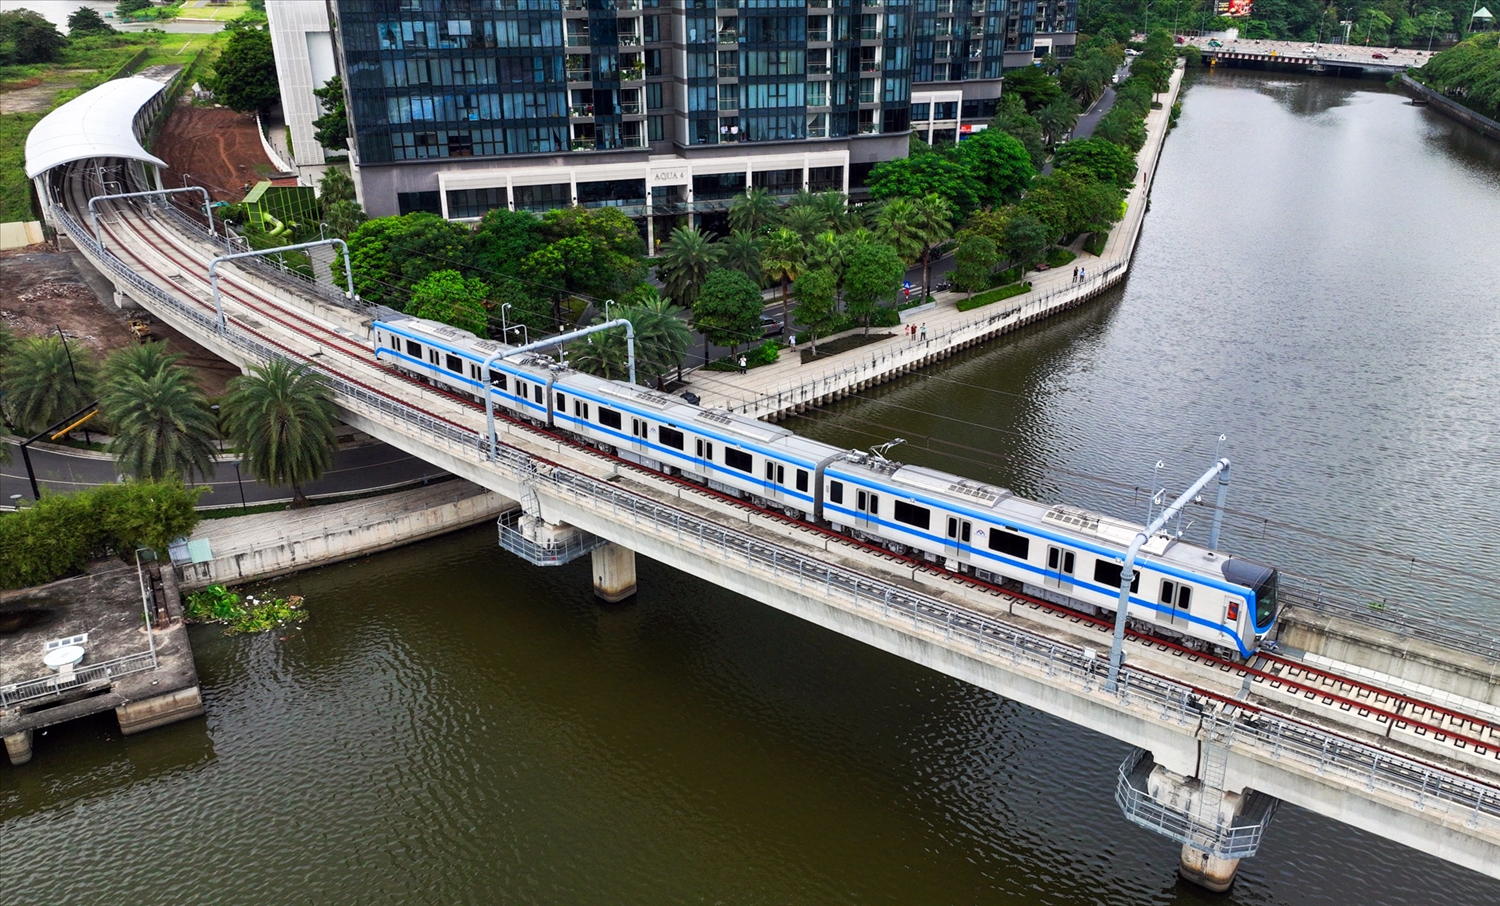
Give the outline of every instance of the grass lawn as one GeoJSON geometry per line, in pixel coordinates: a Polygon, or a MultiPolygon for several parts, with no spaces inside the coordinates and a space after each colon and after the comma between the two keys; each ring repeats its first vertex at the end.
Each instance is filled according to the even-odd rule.
{"type": "Polygon", "coordinates": [[[969,299],[960,300],[956,306],[958,311],[965,312],[1031,291],[1030,282],[1013,284],[984,292],[969,299]]]}
{"type": "Polygon", "coordinates": [[[803,364],[826,358],[892,337],[895,334],[888,332],[876,332],[868,334],[853,334],[828,341],[819,341],[815,355],[810,347],[802,349],[800,356],[803,364]]]}
{"type": "Polygon", "coordinates": [[[42,114],[27,114],[0,115],[0,222],[27,221],[34,219],[29,200],[29,182],[24,175],[24,146],[26,134],[42,118],[42,114]]]}
{"type": "Polygon", "coordinates": [[[195,7],[184,3],[175,18],[179,20],[208,20],[227,21],[235,19],[243,15],[249,11],[247,0],[235,0],[227,6],[215,6],[195,7]]]}

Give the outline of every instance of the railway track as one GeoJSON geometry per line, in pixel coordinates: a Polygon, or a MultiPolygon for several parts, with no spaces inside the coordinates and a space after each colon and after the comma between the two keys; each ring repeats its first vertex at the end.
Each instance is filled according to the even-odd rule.
{"type": "MultiPolygon", "coordinates": [[[[1312,702],[1323,711],[1334,708],[1387,726],[1386,735],[1398,727],[1467,746],[1476,752],[1500,757],[1500,725],[1491,719],[1365,679],[1356,679],[1269,652],[1260,652],[1246,664],[1131,630],[1133,640],[1238,678],[1246,694],[1236,698],[1205,688],[1200,690],[1206,698],[1247,706],[1251,691],[1267,702],[1291,707],[1295,701],[1312,702]]],[[[227,303],[277,326],[274,330],[245,316],[226,313],[236,328],[296,359],[465,432],[483,433],[478,425],[431,409],[456,404],[472,417],[483,413],[483,407],[467,398],[448,393],[378,364],[369,348],[308,315],[275,300],[231,269],[220,276],[220,293],[227,303]],[[394,380],[407,397],[385,389],[394,380]],[[422,404],[414,403],[408,395],[415,390],[422,404]],[[310,342],[317,352],[296,348],[310,342]]],[[[495,413],[512,429],[567,445],[593,459],[659,480],[665,479],[715,503],[774,519],[804,532],[836,541],[843,547],[1013,599],[1015,603],[1101,631],[1112,630],[1112,620],[1086,614],[871,544],[707,488],[680,476],[666,476],[499,411],[495,413]]],[[[129,202],[108,208],[118,220],[99,229],[113,241],[114,254],[191,303],[213,313],[214,305],[198,293],[208,293],[207,260],[192,248],[199,241],[164,229],[129,202]],[[163,261],[159,266],[133,247],[141,243],[163,261]],[[177,268],[178,275],[168,274],[164,267],[177,268]]],[[[68,179],[73,211],[88,207],[78,179],[68,179]]],[[[538,457],[556,468],[570,467],[538,457]]]]}

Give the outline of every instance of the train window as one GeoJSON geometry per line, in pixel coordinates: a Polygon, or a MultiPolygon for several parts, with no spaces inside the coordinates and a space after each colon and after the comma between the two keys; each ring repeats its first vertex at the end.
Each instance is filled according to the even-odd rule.
{"type": "Polygon", "coordinates": [[[829,493],[828,491],[829,502],[839,504],[843,504],[843,483],[838,481],[831,481],[829,485],[829,493]]]}
{"type": "Polygon", "coordinates": [[[861,490],[857,492],[857,509],[860,511],[867,511],[868,505],[868,495],[866,491],[861,490]]]}
{"type": "Polygon", "coordinates": [[[464,370],[462,359],[458,356],[450,354],[446,355],[445,362],[447,369],[451,372],[462,375],[464,370]]]}
{"type": "Polygon", "coordinates": [[[682,432],[664,425],[659,428],[659,437],[663,445],[679,450],[684,450],[684,436],[682,432]]]}
{"type": "Polygon", "coordinates": [[[556,411],[563,414],[566,414],[567,405],[566,404],[566,395],[562,393],[556,393],[556,411]]]}
{"type": "Polygon", "coordinates": [[[879,512],[879,497],[875,494],[871,494],[870,497],[869,508],[868,512],[873,516],[878,516],[879,512]]]}
{"type": "MultiPolygon", "coordinates": [[[[1075,555],[1072,551],[1061,552],[1059,548],[1049,546],[1048,553],[1048,569],[1058,570],[1060,555],[1062,564],[1061,571],[1071,576],[1075,571],[1075,555]]],[[[1118,588],[1119,580],[1119,575],[1117,571],[1114,585],[1118,588]]]]}
{"type": "Polygon", "coordinates": [[[785,471],[783,466],[777,464],[776,471],[776,483],[783,485],[785,484],[785,471]]]}
{"type": "Polygon", "coordinates": [[[1178,590],[1176,607],[1186,610],[1190,608],[1191,597],[1192,589],[1186,585],[1181,585],[1178,590]]]}
{"type": "Polygon", "coordinates": [[[801,492],[806,492],[808,489],[808,474],[806,470],[798,469],[796,473],[796,489],[801,492]]]}
{"type": "Polygon", "coordinates": [[[924,530],[930,528],[930,510],[925,507],[915,506],[904,501],[896,500],[893,505],[893,516],[896,521],[924,530]]]}
{"type": "MultiPolygon", "coordinates": [[[[1118,589],[1120,585],[1122,576],[1122,564],[1100,559],[1096,561],[1094,569],[1094,580],[1098,583],[1112,589],[1118,589]]],[[[1139,591],[1139,583],[1140,575],[1139,570],[1132,570],[1131,592],[1139,591]]]]}
{"type": "Polygon", "coordinates": [[[765,480],[768,482],[772,481],[774,477],[775,464],[768,459],[765,463],[765,480]]]}
{"type": "MultiPolygon", "coordinates": [[[[1029,539],[1019,534],[994,527],[989,533],[988,546],[992,550],[1017,559],[1027,560],[1029,552],[1029,539]]],[[[1049,568],[1056,568],[1054,558],[1049,555],[1049,568]]]]}
{"type": "Polygon", "coordinates": [[[618,429],[622,428],[622,417],[620,412],[601,405],[599,409],[599,422],[609,428],[618,429]]]}
{"type": "Polygon", "coordinates": [[[439,350],[435,348],[429,348],[428,353],[428,359],[429,363],[435,366],[439,365],[440,357],[439,350]]]}
{"type": "Polygon", "coordinates": [[[712,460],[713,456],[713,444],[710,442],[706,442],[701,438],[696,440],[696,454],[698,458],[712,460]]]}
{"type": "Polygon", "coordinates": [[[508,386],[508,377],[505,373],[490,370],[490,381],[492,385],[502,391],[506,391],[508,386]]]}
{"type": "Polygon", "coordinates": [[[409,356],[419,359],[422,357],[423,352],[421,344],[415,341],[407,339],[406,344],[406,351],[409,356]]]}
{"type": "Polygon", "coordinates": [[[540,384],[534,387],[534,398],[536,403],[541,404],[543,403],[543,390],[540,384]]]}
{"type": "Polygon", "coordinates": [[[1159,602],[1165,604],[1172,605],[1176,596],[1176,583],[1170,580],[1162,580],[1159,596],[1159,602]]]}
{"type": "Polygon", "coordinates": [[[753,471],[753,456],[746,452],[732,448],[726,448],[724,460],[727,465],[742,472],[749,473],[753,471]]]}
{"type": "Polygon", "coordinates": [[[642,438],[646,437],[646,425],[641,419],[632,418],[632,436],[642,438]]]}
{"type": "Polygon", "coordinates": [[[969,543],[971,539],[971,523],[967,520],[962,523],[960,538],[961,542],[965,543],[969,543]]]}
{"type": "Polygon", "coordinates": [[[481,367],[478,365],[469,364],[469,374],[470,378],[476,381],[480,381],[481,371],[481,367]]]}

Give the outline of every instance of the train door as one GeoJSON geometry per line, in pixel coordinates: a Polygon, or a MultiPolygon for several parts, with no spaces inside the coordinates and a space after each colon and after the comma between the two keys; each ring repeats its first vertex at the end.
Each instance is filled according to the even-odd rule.
{"type": "Polygon", "coordinates": [[[948,516],[946,521],[947,525],[944,548],[945,556],[952,560],[968,561],[968,553],[966,549],[969,546],[972,532],[972,526],[969,520],[953,516],[948,516]]]}
{"type": "Polygon", "coordinates": [[[1190,621],[1188,617],[1190,612],[1193,588],[1187,584],[1170,580],[1163,580],[1160,588],[1155,619],[1160,625],[1187,625],[1190,621]]]}
{"type": "Polygon", "coordinates": [[[1069,550],[1049,545],[1047,556],[1047,569],[1044,582],[1045,586],[1069,594],[1073,591],[1076,557],[1075,553],[1069,550]]]}
{"type": "Polygon", "coordinates": [[[880,501],[879,495],[862,489],[857,491],[856,498],[856,526],[861,529],[874,532],[879,530],[878,522],[880,501]]]}
{"type": "Polygon", "coordinates": [[[783,496],[786,477],[785,466],[767,458],[764,463],[764,473],[765,479],[763,485],[768,497],[779,499],[783,496]]]}
{"type": "Polygon", "coordinates": [[[632,417],[631,433],[633,438],[632,446],[636,451],[640,451],[644,450],[648,435],[648,423],[641,419],[632,417]]]}

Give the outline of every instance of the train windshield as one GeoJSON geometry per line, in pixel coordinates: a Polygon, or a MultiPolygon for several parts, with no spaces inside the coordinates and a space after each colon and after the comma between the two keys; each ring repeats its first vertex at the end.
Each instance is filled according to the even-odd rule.
{"type": "Polygon", "coordinates": [[[1223,572],[1226,579],[1236,584],[1250,588],[1255,596],[1255,627],[1258,633],[1267,631],[1276,617],[1278,606],[1278,586],[1279,574],[1274,569],[1239,559],[1230,559],[1224,563],[1223,572]]]}

